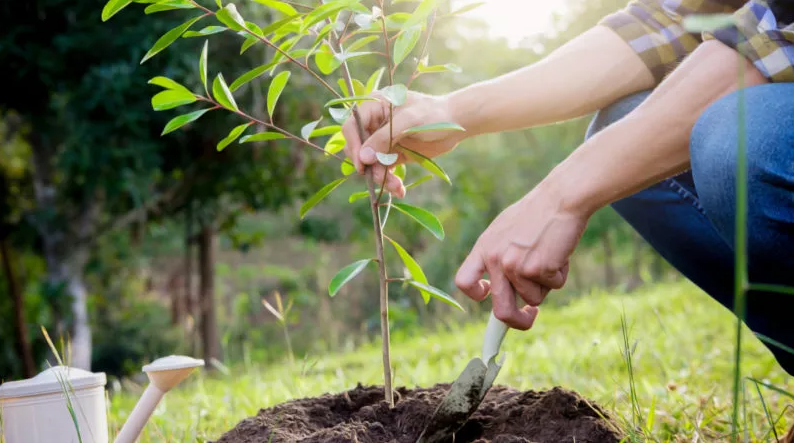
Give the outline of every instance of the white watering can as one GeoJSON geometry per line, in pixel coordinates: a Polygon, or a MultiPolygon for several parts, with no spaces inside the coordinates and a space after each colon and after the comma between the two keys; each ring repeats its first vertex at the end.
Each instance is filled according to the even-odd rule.
{"type": "MultiPolygon", "coordinates": [[[[94,373],[64,366],[57,366],[48,369],[30,379],[0,384],[0,407],[3,435],[7,443],[75,443],[79,441],[76,426],[68,407],[69,400],[75,415],[83,443],[108,443],[105,388],[106,378],[105,373],[94,373]],[[70,397],[67,402],[66,391],[70,397]]],[[[143,368],[150,382],[116,438],[115,443],[134,443],[154,410],[164,395],[188,376],[197,367],[204,366],[204,361],[183,356],[170,356],[156,360],[143,368]]]]}

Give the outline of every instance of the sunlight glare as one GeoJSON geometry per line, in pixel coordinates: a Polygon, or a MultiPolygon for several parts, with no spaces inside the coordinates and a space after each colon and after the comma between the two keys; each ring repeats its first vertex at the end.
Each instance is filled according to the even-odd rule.
{"type": "MultiPolygon", "coordinates": [[[[504,38],[513,46],[518,45],[523,39],[548,32],[553,31],[553,23],[554,13],[562,11],[566,2],[558,0],[551,1],[547,0],[485,0],[484,4],[462,15],[466,17],[480,18],[488,24],[491,38],[504,38]]],[[[455,0],[456,8],[476,2],[471,0],[455,0]]]]}

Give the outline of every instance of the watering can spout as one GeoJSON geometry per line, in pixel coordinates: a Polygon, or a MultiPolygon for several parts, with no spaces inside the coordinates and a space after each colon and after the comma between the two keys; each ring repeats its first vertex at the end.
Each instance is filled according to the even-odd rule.
{"type": "Polygon", "coordinates": [[[144,426],[166,392],[170,390],[190,375],[193,369],[205,365],[203,360],[182,356],[171,356],[161,358],[142,368],[147,374],[150,382],[116,438],[115,443],[134,443],[138,438],[144,426]]]}

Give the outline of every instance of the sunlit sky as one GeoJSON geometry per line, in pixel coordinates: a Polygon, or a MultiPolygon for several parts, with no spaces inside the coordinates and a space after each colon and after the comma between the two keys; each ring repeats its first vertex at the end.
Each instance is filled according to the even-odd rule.
{"type": "MultiPolygon", "coordinates": [[[[546,32],[552,29],[554,12],[563,9],[566,2],[561,0],[485,0],[484,4],[464,14],[464,16],[479,17],[489,24],[491,37],[504,37],[512,44],[516,44],[526,37],[546,32]]],[[[468,4],[478,2],[474,0],[455,0],[455,8],[461,7],[468,4]]]]}

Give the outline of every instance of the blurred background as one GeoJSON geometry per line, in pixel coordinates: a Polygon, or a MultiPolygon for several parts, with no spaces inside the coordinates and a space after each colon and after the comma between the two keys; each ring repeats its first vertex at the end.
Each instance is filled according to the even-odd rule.
{"type": "MultiPolygon", "coordinates": [[[[166,75],[194,88],[200,85],[195,66],[203,39],[182,39],[142,66],[138,61],[160,35],[185,18],[176,10],[144,17],[135,4],[105,24],[99,18],[105,0],[29,0],[0,2],[0,85],[0,276],[0,381],[32,376],[51,358],[41,326],[58,342],[71,343],[72,364],[120,377],[138,371],[142,364],[164,354],[185,353],[201,357],[220,367],[244,360],[266,363],[286,358],[289,346],[295,356],[348,349],[379,337],[377,284],[374,273],[364,273],[331,299],[326,290],[330,278],[346,263],[372,254],[370,213],[365,200],[348,203],[349,194],[365,189],[362,179],[347,183],[301,222],[297,211],[304,199],[338,174],[337,165],[289,143],[260,146],[234,145],[219,154],[214,147],[236,121],[218,112],[185,130],[159,137],[165,122],[176,114],[152,112],[149,100],[156,88],[145,82],[156,75],[166,75]],[[280,315],[290,330],[290,342],[285,341],[280,315]]],[[[452,178],[452,187],[436,179],[406,199],[434,210],[443,221],[448,239],[439,243],[411,221],[394,216],[389,222],[406,249],[421,262],[430,282],[464,302],[466,314],[436,302],[425,305],[416,291],[391,285],[393,341],[447,324],[481,319],[491,305],[470,303],[452,284],[457,267],[481,232],[498,213],[529,190],[582,141],[588,117],[549,126],[471,139],[438,161],[452,178]]],[[[462,72],[422,76],[411,88],[438,95],[531,64],[626,3],[621,0],[488,0],[484,6],[435,25],[429,52],[432,64],[455,63],[462,72]]],[[[596,289],[627,291],[652,282],[676,279],[677,275],[608,208],[595,215],[573,260],[568,286],[547,298],[548,304],[565,304],[596,289]]],[[[279,124],[296,129],[319,114],[322,92],[296,70],[279,103],[279,124]]],[[[210,67],[231,79],[273,57],[261,44],[238,56],[239,38],[213,35],[210,67]]],[[[267,78],[261,77],[235,93],[240,107],[263,113],[267,78]]],[[[255,2],[240,2],[262,26],[271,18],[255,2]]],[[[361,61],[354,66],[356,76],[367,76],[378,67],[361,61]]],[[[390,260],[392,276],[403,274],[396,255],[390,260]]],[[[461,8],[466,2],[441,2],[442,11],[461,8]]]]}

